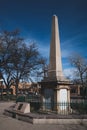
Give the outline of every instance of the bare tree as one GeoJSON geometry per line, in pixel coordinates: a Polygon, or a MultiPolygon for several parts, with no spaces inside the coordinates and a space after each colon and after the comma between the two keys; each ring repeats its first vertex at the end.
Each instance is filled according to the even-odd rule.
{"type": "Polygon", "coordinates": [[[11,62],[13,50],[16,49],[14,48],[18,49],[19,44],[22,43],[23,38],[22,40],[19,36],[19,32],[20,31],[16,30],[12,32],[4,31],[0,33],[0,69],[3,77],[4,83],[6,87],[7,91],[7,95],[9,94],[9,90],[12,84],[12,62],[11,62]]]}
{"type": "Polygon", "coordinates": [[[83,96],[86,90],[87,82],[87,61],[81,56],[77,54],[75,54],[69,58],[71,65],[73,65],[74,68],[75,66],[74,79],[75,82],[80,84],[83,88],[83,96]]]}
{"type": "MultiPolygon", "coordinates": [[[[3,75],[3,79],[6,86],[9,91],[10,86],[13,84],[15,84],[16,90],[16,95],[18,95],[18,85],[21,79],[27,80],[29,79],[31,80],[32,78],[32,74],[33,76],[35,72],[36,73],[37,69],[39,71],[42,66],[43,63],[41,61],[41,55],[39,53],[38,49],[34,43],[32,44],[26,44],[23,39],[24,38],[20,38],[19,33],[17,30],[12,32],[4,31],[4,32],[0,34],[0,67],[3,75]]],[[[42,59],[44,60],[43,57],[42,59]]]]}
{"type": "Polygon", "coordinates": [[[37,71],[36,75],[37,73],[37,80],[38,82],[42,80],[44,78],[48,77],[48,68],[47,59],[43,57],[39,60],[41,61],[39,62],[42,66],[39,71],[37,71]]]}

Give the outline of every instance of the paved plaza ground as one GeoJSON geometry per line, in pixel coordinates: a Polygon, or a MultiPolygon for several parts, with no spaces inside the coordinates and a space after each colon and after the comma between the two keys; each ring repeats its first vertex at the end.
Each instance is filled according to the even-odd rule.
{"type": "Polygon", "coordinates": [[[15,119],[11,118],[12,117],[8,117],[4,115],[3,116],[4,109],[7,108],[13,104],[13,102],[0,102],[0,130],[87,130],[87,125],[72,125],[74,124],[70,125],[52,125],[54,124],[49,125],[45,124],[47,125],[43,125],[39,124],[35,125],[25,122],[15,119]]]}

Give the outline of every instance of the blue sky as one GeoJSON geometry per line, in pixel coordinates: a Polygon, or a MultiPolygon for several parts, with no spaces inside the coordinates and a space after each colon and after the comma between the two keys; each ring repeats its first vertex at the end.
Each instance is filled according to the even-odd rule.
{"type": "Polygon", "coordinates": [[[60,35],[60,39],[62,54],[63,68],[64,70],[69,72],[70,71],[70,67],[68,59],[68,57],[74,53],[78,53],[86,58],[87,58],[87,0],[0,0],[0,27],[1,29],[14,30],[14,29],[19,28],[23,37],[26,38],[26,41],[32,41],[36,42],[42,55],[47,57],[48,59],[49,57],[49,47],[50,45],[51,31],[52,15],[56,14],[58,16],[59,28],[60,35]]]}

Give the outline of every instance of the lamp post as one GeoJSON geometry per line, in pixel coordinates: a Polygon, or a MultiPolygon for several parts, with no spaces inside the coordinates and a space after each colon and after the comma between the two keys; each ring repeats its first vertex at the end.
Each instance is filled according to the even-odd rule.
{"type": "Polygon", "coordinates": [[[1,100],[3,100],[3,79],[0,79],[0,83],[1,93],[1,100]]]}

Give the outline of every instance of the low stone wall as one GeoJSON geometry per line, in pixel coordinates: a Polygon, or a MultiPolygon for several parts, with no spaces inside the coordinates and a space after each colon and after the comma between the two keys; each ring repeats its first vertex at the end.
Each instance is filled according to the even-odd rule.
{"type": "MultiPolygon", "coordinates": [[[[60,124],[58,125],[64,124],[62,125],[67,124],[80,124],[84,122],[80,119],[33,119],[33,124],[60,124]]],[[[87,124],[87,119],[86,122],[87,124]]]]}
{"type": "Polygon", "coordinates": [[[33,124],[60,124],[58,125],[65,124],[87,124],[87,116],[86,114],[83,118],[83,114],[81,117],[81,115],[73,116],[74,117],[67,115],[69,116],[62,116],[48,115],[44,114],[46,115],[37,114],[29,113],[23,114],[25,113],[16,112],[9,109],[6,109],[4,112],[5,115],[15,118],[19,120],[25,121],[33,124]]]}

